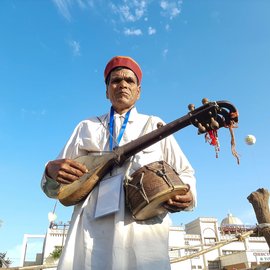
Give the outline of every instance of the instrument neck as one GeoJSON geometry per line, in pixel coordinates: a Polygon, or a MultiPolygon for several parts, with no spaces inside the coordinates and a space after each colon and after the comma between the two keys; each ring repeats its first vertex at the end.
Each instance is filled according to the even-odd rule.
{"type": "Polygon", "coordinates": [[[190,115],[186,115],[170,123],[160,127],[153,131],[142,136],[137,139],[130,142],[122,146],[118,147],[113,150],[116,154],[118,157],[118,164],[121,165],[129,158],[134,155],[146,148],[176,132],[177,131],[191,124],[190,119],[190,115]]]}

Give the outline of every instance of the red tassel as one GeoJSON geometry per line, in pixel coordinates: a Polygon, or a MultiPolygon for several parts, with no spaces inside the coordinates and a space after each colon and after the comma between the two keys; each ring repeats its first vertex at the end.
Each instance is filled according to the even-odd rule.
{"type": "Polygon", "coordinates": [[[217,130],[211,130],[207,132],[205,136],[206,141],[210,143],[209,144],[214,146],[215,147],[216,157],[217,159],[218,157],[218,153],[220,149],[219,146],[219,144],[217,130]]]}

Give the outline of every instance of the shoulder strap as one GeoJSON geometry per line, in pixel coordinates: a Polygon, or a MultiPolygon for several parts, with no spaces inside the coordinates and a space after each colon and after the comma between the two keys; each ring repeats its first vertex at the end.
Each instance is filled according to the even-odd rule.
{"type": "MultiPolygon", "coordinates": [[[[129,175],[130,175],[130,171],[131,167],[134,157],[133,155],[129,161],[129,164],[126,170],[125,176],[124,185],[128,185],[127,184],[130,180],[131,179],[129,175]]],[[[149,127],[151,123],[153,116],[149,116],[149,117],[140,135],[141,136],[146,134],[149,127]]]]}
{"type": "MultiPolygon", "coordinates": [[[[118,143],[114,137],[111,133],[108,127],[106,127],[106,126],[103,121],[102,121],[100,117],[97,116],[97,118],[101,124],[104,128],[104,129],[108,131],[108,137],[111,138],[112,138],[112,141],[113,139],[115,145],[118,145],[118,143]]],[[[104,120],[108,119],[107,118],[107,116],[106,116],[104,120]]]]}
{"type": "Polygon", "coordinates": [[[141,136],[146,134],[149,127],[152,121],[153,116],[149,116],[149,117],[141,133],[141,136]]]}

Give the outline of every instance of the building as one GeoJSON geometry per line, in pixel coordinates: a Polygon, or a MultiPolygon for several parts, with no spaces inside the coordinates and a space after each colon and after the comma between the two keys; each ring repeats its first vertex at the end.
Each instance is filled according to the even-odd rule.
{"type": "MultiPolygon", "coordinates": [[[[171,270],[177,270],[181,269],[190,270],[196,269],[207,270],[245,270],[261,264],[265,262],[270,262],[269,248],[264,237],[249,233],[256,227],[254,226],[244,226],[240,219],[230,214],[224,218],[219,226],[217,219],[210,217],[200,217],[185,225],[185,226],[170,227],[169,248],[169,255],[171,259],[171,270]],[[238,236],[248,234],[248,237],[239,238],[238,236]]],[[[54,250],[63,247],[66,237],[68,228],[68,224],[57,224],[53,223],[47,231],[44,241],[43,253],[42,260],[43,264],[52,263],[58,263],[52,259],[51,255],[54,250]]]]}
{"type": "Polygon", "coordinates": [[[209,218],[201,217],[187,224],[183,228],[179,227],[171,227],[170,238],[170,248],[169,253],[171,258],[177,261],[177,256],[179,261],[186,256],[187,260],[178,262],[172,262],[172,270],[183,269],[198,269],[221,270],[245,270],[261,264],[265,262],[270,262],[269,248],[264,237],[252,234],[248,237],[240,238],[237,236],[247,234],[256,228],[253,226],[244,226],[240,219],[230,214],[225,218],[224,218],[219,226],[216,218],[209,218]],[[207,249],[209,251],[204,253],[207,249]]]}

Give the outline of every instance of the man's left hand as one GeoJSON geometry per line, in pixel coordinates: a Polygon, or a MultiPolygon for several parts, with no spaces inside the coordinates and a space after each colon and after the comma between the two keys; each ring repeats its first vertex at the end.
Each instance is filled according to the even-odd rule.
{"type": "Polygon", "coordinates": [[[182,195],[176,195],[172,198],[167,201],[163,206],[170,212],[172,213],[182,211],[189,207],[193,202],[193,197],[191,191],[188,191],[186,194],[182,195]]]}

